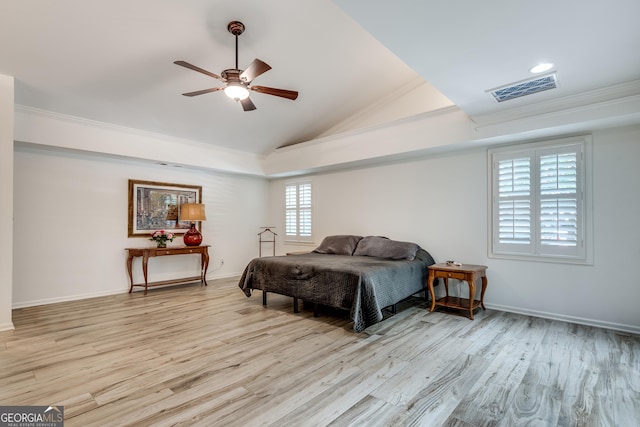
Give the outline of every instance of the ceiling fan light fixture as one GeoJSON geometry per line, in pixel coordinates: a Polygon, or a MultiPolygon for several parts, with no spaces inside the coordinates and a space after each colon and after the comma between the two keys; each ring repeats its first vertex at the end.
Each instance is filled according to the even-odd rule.
{"type": "Polygon", "coordinates": [[[243,100],[249,97],[249,91],[244,85],[237,83],[228,83],[227,87],[224,90],[224,94],[231,99],[238,101],[243,100]]]}

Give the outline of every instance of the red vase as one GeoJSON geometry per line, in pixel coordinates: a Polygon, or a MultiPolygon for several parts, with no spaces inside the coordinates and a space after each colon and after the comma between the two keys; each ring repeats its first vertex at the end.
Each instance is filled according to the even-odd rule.
{"type": "Polygon", "coordinates": [[[195,223],[191,223],[191,228],[184,234],[183,239],[185,246],[197,246],[201,244],[202,240],[202,234],[195,228],[195,223]]]}

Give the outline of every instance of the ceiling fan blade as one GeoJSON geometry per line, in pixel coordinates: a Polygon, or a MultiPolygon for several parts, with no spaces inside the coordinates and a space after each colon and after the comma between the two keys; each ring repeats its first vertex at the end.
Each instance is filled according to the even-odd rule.
{"type": "Polygon", "coordinates": [[[296,100],[298,96],[298,91],[293,91],[287,90],[268,87],[262,86],[250,86],[249,89],[262,93],[281,97],[286,98],[292,100],[296,100]]]}
{"type": "Polygon", "coordinates": [[[262,61],[256,58],[240,75],[240,79],[244,82],[248,83],[260,75],[271,69],[269,65],[262,61]]]}
{"type": "Polygon", "coordinates": [[[179,61],[174,61],[174,64],[182,66],[201,73],[219,80],[224,81],[221,76],[215,74],[203,69],[191,64],[181,60],[177,60],[179,61]]]}
{"type": "Polygon", "coordinates": [[[251,98],[246,98],[242,100],[240,100],[240,102],[244,111],[249,111],[256,110],[256,106],[254,104],[250,99],[251,98]]]}
{"type": "Polygon", "coordinates": [[[214,88],[211,88],[192,92],[184,93],[182,95],[191,97],[217,91],[222,90],[225,88],[223,87],[218,87],[214,88]]]}

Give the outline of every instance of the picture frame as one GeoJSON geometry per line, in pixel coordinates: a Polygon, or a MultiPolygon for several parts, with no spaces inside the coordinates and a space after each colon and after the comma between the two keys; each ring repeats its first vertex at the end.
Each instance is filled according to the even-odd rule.
{"type": "MultiPolygon", "coordinates": [[[[190,221],[180,221],[180,205],[187,203],[201,203],[202,197],[202,186],[187,185],[128,179],[128,237],[148,237],[155,231],[161,229],[176,235],[183,235],[191,226],[190,221]]],[[[200,230],[201,222],[196,222],[196,228],[200,230]]]]}

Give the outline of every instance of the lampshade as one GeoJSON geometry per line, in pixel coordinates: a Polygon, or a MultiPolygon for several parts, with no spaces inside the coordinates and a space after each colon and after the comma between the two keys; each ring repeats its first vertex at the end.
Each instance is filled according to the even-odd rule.
{"type": "Polygon", "coordinates": [[[239,83],[230,82],[224,90],[224,93],[230,98],[236,100],[242,100],[246,99],[249,95],[249,91],[246,87],[239,83]]]}
{"type": "Polygon", "coordinates": [[[187,204],[182,204],[180,207],[180,221],[189,221],[193,222],[206,220],[205,209],[205,205],[196,203],[191,203],[187,204]]]}

